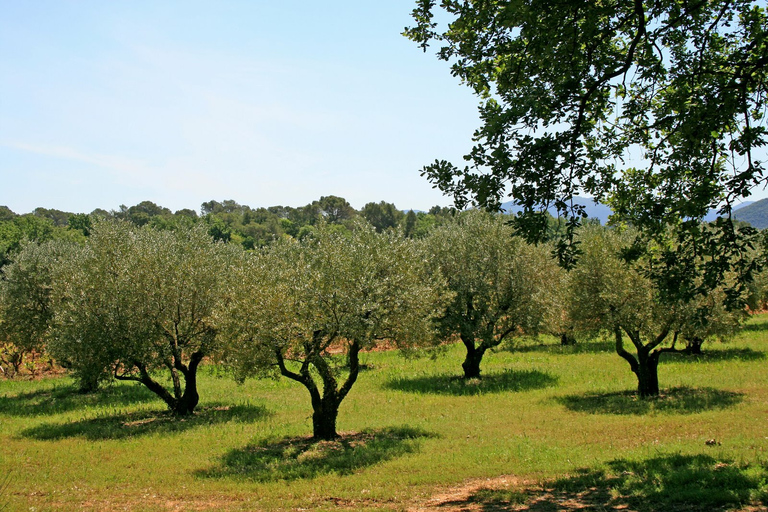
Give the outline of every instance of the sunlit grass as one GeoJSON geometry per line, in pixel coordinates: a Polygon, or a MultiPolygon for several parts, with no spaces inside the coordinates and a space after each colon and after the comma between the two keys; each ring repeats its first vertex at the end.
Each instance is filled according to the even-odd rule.
{"type": "MultiPolygon", "coordinates": [[[[79,395],[69,378],[0,382],[0,484],[8,478],[0,502],[8,510],[177,510],[403,509],[430,497],[435,491],[470,479],[512,474],[527,482],[539,482],[543,493],[570,492],[588,479],[605,485],[606,501],[631,506],[651,499],[661,507],[674,502],[643,484],[646,473],[657,475],[661,486],[689,489],[693,496],[705,495],[684,482],[711,477],[709,488],[721,488],[708,503],[739,503],[765,499],[768,434],[764,426],[768,407],[768,315],[753,319],[748,329],[729,344],[704,344],[704,356],[666,356],[658,369],[663,396],[647,403],[632,395],[637,382],[625,362],[600,340],[562,348],[555,339],[526,340],[513,349],[489,353],[482,364],[484,379],[468,382],[461,379],[462,346],[453,346],[439,359],[405,359],[390,351],[362,355],[366,369],[341,407],[338,429],[347,435],[337,442],[316,445],[307,441],[312,428],[309,395],[301,386],[286,380],[247,381],[243,386],[207,370],[200,377],[201,405],[194,418],[178,419],[167,414],[161,401],[140,386],[116,383],[97,394],[79,395]]],[[[496,494],[491,489],[474,497],[476,503],[524,503],[525,489],[513,489],[496,494]]]]}

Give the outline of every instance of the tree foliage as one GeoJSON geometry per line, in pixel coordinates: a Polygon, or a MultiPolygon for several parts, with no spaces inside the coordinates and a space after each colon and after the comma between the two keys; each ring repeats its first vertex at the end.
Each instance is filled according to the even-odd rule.
{"type": "MultiPolygon", "coordinates": [[[[83,242],[83,236],[77,231],[70,230],[65,227],[55,225],[50,218],[34,214],[8,216],[8,220],[0,220],[0,269],[13,260],[14,256],[23,246],[24,241],[29,241],[40,243],[56,239],[83,242]]],[[[41,211],[45,209],[39,208],[35,211],[41,211]]]]}
{"type": "Polygon", "coordinates": [[[0,205],[0,221],[6,221],[11,220],[17,216],[17,214],[11,210],[11,209],[6,206],[2,205],[0,205]]]}
{"type": "Polygon", "coordinates": [[[393,204],[382,201],[378,203],[371,202],[364,205],[360,212],[363,217],[379,232],[397,227],[406,215],[393,204]]]}
{"type": "Polygon", "coordinates": [[[327,222],[333,224],[352,219],[357,213],[345,199],[338,196],[322,196],[317,204],[323,216],[327,222]]]}
{"type": "MultiPolygon", "coordinates": [[[[480,97],[480,124],[463,168],[442,160],[424,168],[424,175],[447,194],[451,194],[460,208],[469,202],[495,210],[507,195],[524,207],[516,226],[530,238],[539,239],[547,226],[542,213],[551,206],[570,218],[567,234],[559,249],[563,261],[570,265],[578,251],[572,235],[584,208],[570,202],[575,194],[586,194],[608,202],[618,220],[629,220],[647,236],[666,233],[669,225],[677,226],[685,238],[702,235],[691,232],[712,207],[728,218],[733,204],[765,180],[761,151],[766,145],[766,104],[768,61],[768,19],[763,3],[756,0],[679,1],[538,1],[527,2],[464,0],[418,0],[413,13],[415,24],[404,33],[426,50],[429,44],[439,44],[438,57],[452,63],[452,73],[480,97]],[[447,27],[436,23],[447,18],[447,27]]],[[[727,267],[730,247],[743,250],[729,223],[723,221],[716,237],[721,246],[714,255],[727,267]]],[[[700,250],[711,249],[713,244],[704,243],[700,250]]]]}

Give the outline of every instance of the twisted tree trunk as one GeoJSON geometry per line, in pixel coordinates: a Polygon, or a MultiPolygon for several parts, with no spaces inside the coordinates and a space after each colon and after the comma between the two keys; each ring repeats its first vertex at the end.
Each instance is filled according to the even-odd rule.
{"type": "Polygon", "coordinates": [[[313,429],[313,438],[319,440],[331,440],[339,437],[336,428],[336,423],[340,404],[347,395],[359,375],[359,357],[360,345],[356,342],[352,342],[349,347],[348,360],[349,375],[339,388],[332,369],[322,355],[318,338],[324,335],[319,330],[313,334],[315,339],[313,345],[305,347],[307,353],[298,372],[291,371],[286,365],[284,355],[280,349],[275,350],[278,366],[282,375],[300,383],[307,389],[310,395],[313,411],[312,417],[313,429]],[[323,388],[321,392],[310,371],[310,366],[314,366],[320,376],[323,383],[323,388]]]}
{"type": "Polygon", "coordinates": [[[199,394],[197,390],[197,369],[204,356],[199,350],[191,355],[189,365],[184,365],[180,359],[175,361],[172,370],[172,378],[174,385],[174,393],[169,392],[166,388],[151,377],[145,365],[139,362],[133,362],[133,366],[139,370],[139,375],[119,375],[116,370],[114,375],[116,379],[121,380],[140,382],[163,400],[174,415],[181,416],[187,416],[193,414],[195,409],[199,402],[199,394]],[[178,370],[184,378],[183,392],[178,374],[173,371],[178,370]]]}
{"type": "Polygon", "coordinates": [[[614,329],[617,353],[628,362],[632,371],[636,376],[638,380],[638,393],[641,398],[653,397],[659,395],[658,371],[658,364],[661,351],[655,349],[666,336],[667,332],[663,332],[652,342],[647,345],[643,344],[638,333],[628,332],[628,335],[635,346],[637,353],[636,357],[624,349],[621,328],[617,325],[614,329]]]}

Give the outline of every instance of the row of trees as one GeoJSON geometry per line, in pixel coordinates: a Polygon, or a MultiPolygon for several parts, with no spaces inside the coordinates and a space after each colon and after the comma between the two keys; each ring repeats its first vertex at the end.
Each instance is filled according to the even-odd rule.
{"type": "Polygon", "coordinates": [[[512,219],[519,233],[536,246],[509,237],[500,219],[471,212],[419,241],[419,214],[402,215],[385,204],[368,204],[362,211],[373,227],[356,224],[354,211],[343,199],[330,196],[299,209],[250,210],[228,202],[204,204],[202,224],[194,212],[151,211],[152,204],[112,215],[133,225],[77,219],[85,245],[22,246],[3,281],[1,330],[6,341],[38,340],[90,385],[109,373],[116,378],[136,380],[157,392],[177,414],[191,414],[197,402],[196,369],[208,354],[228,363],[242,377],[271,370],[304,384],[312,399],[315,437],[334,437],[337,408],[358,377],[357,353],[385,339],[409,349],[434,346],[454,335],[466,345],[465,376],[477,377],[484,352],[510,337],[550,330],[566,340],[596,331],[614,337],[617,352],[637,376],[640,396],[659,394],[657,365],[662,353],[676,350],[681,339],[695,348],[707,337],[727,334],[739,323],[748,284],[760,267],[754,253],[755,231],[737,229],[730,217],[732,205],[766,180],[760,156],[768,141],[765,112],[768,16],[762,2],[642,2],[520,3],[417,0],[407,36],[423,47],[440,44],[439,55],[479,98],[481,122],[463,168],[442,160],[424,168],[423,174],[461,207],[470,203],[495,211],[506,196],[519,201],[523,211],[512,219]],[[573,204],[574,195],[586,193],[612,206],[615,222],[631,223],[636,229],[580,227],[583,208],[573,204]],[[552,205],[568,219],[554,247],[547,247],[551,224],[545,212],[552,205]],[[152,375],[158,368],[170,372],[173,390],[166,390],[152,375]],[[712,207],[724,216],[711,226],[700,222],[712,207]],[[38,250],[44,266],[25,272],[23,261],[34,262],[38,250]],[[329,355],[333,346],[347,355],[344,363],[329,355]],[[554,250],[566,272],[546,257],[554,250]],[[133,227],[141,224],[173,229],[162,231],[133,227]],[[35,321],[16,321],[27,310],[35,321]],[[401,225],[406,236],[391,230],[401,225]]]}
{"type": "Polygon", "coordinates": [[[112,378],[139,382],[158,395],[176,415],[190,415],[198,404],[197,369],[206,359],[226,365],[238,379],[273,374],[292,379],[306,388],[312,401],[314,437],[335,438],[338,409],[359,376],[359,352],[384,343],[412,354],[436,349],[458,338],[467,349],[462,373],[468,378],[480,378],[483,355],[506,340],[548,332],[566,339],[602,333],[614,337],[618,352],[637,376],[640,396],[659,394],[656,366],[661,353],[678,349],[679,343],[729,335],[739,324],[744,309],[727,310],[723,291],[687,301],[665,293],[648,274],[648,259],[626,257],[634,239],[631,230],[589,226],[578,232],[583,257],[569,273],[557,265],[548,244],[532,245],[515,236],[503,216],[468,210],[422,239],[405,238],[401,229],[378,232],[372,225],[357,221],[341,232],[331,223],[321,223],[304,239],[285,237],[264,248],[246,252],[241,245],[213,240],[203,223],[162,231],[114,219],[95,222],[83,244],[59,240],[24,244],[0,280],[0,339],[26,350],[46,350],[76,375],[84,389],[93,390],[100,381],[112,378]],[[634,354],[625,348],[624,337],[632,342],[634,354]]]}

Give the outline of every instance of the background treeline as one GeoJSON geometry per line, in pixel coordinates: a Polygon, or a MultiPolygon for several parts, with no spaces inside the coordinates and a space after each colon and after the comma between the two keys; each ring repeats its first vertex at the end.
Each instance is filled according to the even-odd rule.
{"type": "Polygon", "coordinates": [[[191,209],[171,210],[147,200],[130,207],[122,205],[116,210],[97,209],[89,214],[68,212],[40,207],[28,214],[17,214],[5,206],[0,206],[0,265],[8,263],[10,254],[18,249],[21,240],[44,241],[54,239],[80,240],[87,235],[94,219],[101,218],[125,220],[136,226],[148,226],[159,229],[168,229],[200,223],[206,225],[209,233],[214,239],[234,242],[248,249],[264,246],[283,236],[302,238],[321,221],[336,226],[341,230],[347,230],[351,222],[360,217],[364,218],[379,231],[400,226],[408,237],[422,237],[433,227],[441,224],[455,212],[454,208],[434,206],[427,212],[401,211],[394,204],[383,201],[367,203],[360,211],[356,210],[343,198],[336,196],[325,196],[302,207],[275,206],[254,208],[229,200],[203,202],[199,212],[191,209]]]}

